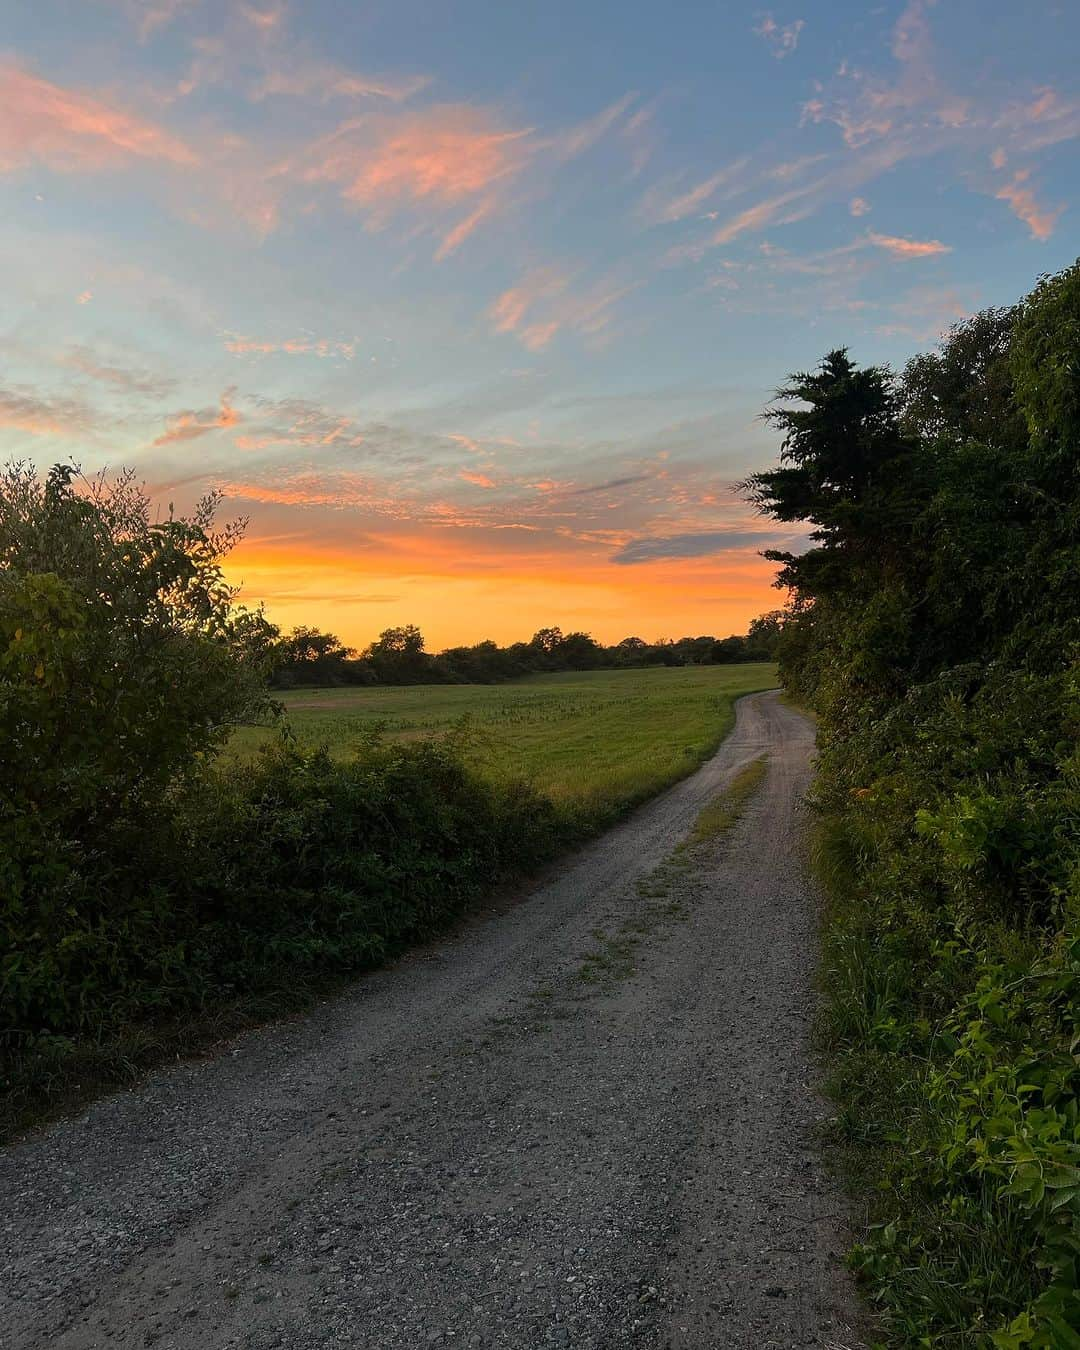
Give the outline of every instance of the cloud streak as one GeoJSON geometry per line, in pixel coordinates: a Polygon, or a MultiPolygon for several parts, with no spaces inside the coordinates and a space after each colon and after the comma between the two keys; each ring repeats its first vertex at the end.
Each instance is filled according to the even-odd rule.
{"type": "Polygon", "coordinates": [[[937,240],[917,240],[871,232],[867,236],[869,242],[874,246],[885,251],[893,257],[902,260],[913,260],[941,256],[952,251],[951,247],[937,240]]]}
{"type": "Polygon", "coordinates": [[[536,353],[545,349],[562,329],[567,329],[594,343],[602,340],[611,325],[615,306],[633,288],[608,280],[578,289],[574,272],[554,267],[532,270],[497,297],[487,312],[494,332],[514,335],[525,348],[536,353]]]}
{"type": "Polygon", "coordinates": [[[5,111],[0,123],[0,172],[11,172],[36,162],[59,172],[92,172],[125,167],[136,161],[157,161],[190,168],[198,164],[198,156],[186,143],[156,125],[117,108],[91,95],[59,86],[10,63],[0,64],[0,95],[5,111]]]}
{"type": "Polygon", "coordinates": [[[175,414],[169,420],[166,430],[153,441],[154,447],[162,447],[196,439],[215,431],[231,429],[239,424],[242,418],[230,402],[235,390],[226,390],[221,396],[219,407],[201,412],[185,411],[175,414]]]}
{"type": "Polygon", "coordinates": [[[766,547],[782,547],[788,539],[758,531],[718,530],[631,539],[610,556],[613,563],[628,565],[713,556],[729,552],[752,550],[756,551],[766,547]]]}

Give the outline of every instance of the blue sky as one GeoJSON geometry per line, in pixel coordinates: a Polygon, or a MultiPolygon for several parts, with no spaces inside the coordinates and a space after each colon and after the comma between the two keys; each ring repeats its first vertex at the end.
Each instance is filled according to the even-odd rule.
{"type": "Polygon", "coordinates": [[[545,622],[589,628],[602,637],[732,631],[778,600],[756,548],[778,538],[732,494],[732,482],[776,453],[757,413],[785,374],[844,344],[861,360],[900,363],[967,312],[1017,299],[1038,276],[1074,261],[1080,174],[1080,10],[1066,3],[927,0],[872,5],[354,3],[206,0],[43,0],[7,16],[0,55],[6,117],[0,124],[0,245],[8,262],[0,335],[0,435],[6,456],[137,468],[156,497],[182,502],[215,485],[251,523],[233,572],[281,623],[317,622],[360,644],[389,623],[420,622],[432,643],[524,636],[545,622]]]}

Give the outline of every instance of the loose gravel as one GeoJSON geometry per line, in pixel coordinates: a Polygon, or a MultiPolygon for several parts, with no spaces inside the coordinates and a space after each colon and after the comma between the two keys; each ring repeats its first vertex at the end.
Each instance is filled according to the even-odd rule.
{"type": "Polygon", "coordinates": [[[675,1350],[859,1346],[857,1306],[838,1254],[845,1244],[843,1204],[814,1150],[814,1131],[824,1109],[815,1091],[807,1036],[814,1006],[815,914],[803,864],[799,803],[807,784],[813,736],[807,722],[769,693],[740,700],[735,730],[709,764],[574,856],[520,902],[485,914],[440,945],[415,953],[305,1017],[239,1038],[213,1060],[171,1068],[0,1155],[0,1345],[11,1350],[121,1350],[158,1345],[172,1350],[474,1347],[675,1350]],[[668,861],[705,803],[762,753],[769,756],[768,774],[733,830],[673,869],[668,861]]]}

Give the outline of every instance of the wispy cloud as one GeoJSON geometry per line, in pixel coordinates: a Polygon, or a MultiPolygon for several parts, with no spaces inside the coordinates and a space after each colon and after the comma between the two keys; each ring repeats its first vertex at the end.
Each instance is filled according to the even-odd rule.
{"type": "Polygon", "coordinates": [[[230,389],[223,392],[218,409],[210,409],[199,412],[185,411],[175,414],[170,418],[165,431],[152,442],[156,448],[196,439],[214,431],[230,429],[239,424],[242,419],[230,401],[235,391],[230,389]]]}
{"type": "Polygon", "coordinates": [[[1010,181],[999,188],[994,195],[999,199],[1007,202],[1015,215],[1028,226],[1032,237],[1040,241],[1045,241],[1051,237],[1057,222],[1065,207],[1047,208],[1039,204],[1029,183],[1030,171],[1021,169],[1015,173],[1010,181]]]}
{"type": "Polygon", "coordinates": [[[311,355],[321,359],[336,358],[351,361],[356,354],[356,339],[345,341],[308,336],[286,339],[266,339],[230,332],[224,336],[224,347],[230,354],[245,356],[251,355],[260,356],[279,354],[288,355],[311,355]]]}
{"type": "Polygon", "coordinates": [[[602,281],[577,289],[573,272],[555,267],[547,267],[530,271],[514,286],[501,293],[488,309],[488,316],[495,332],[513,334],[528,350],[539,351],[547,347],[561,329],[566,328],[594,342],[602,338],[612,320],[614,307],[630,290],[631,286],[610,281],[602,281]]]}
{"type": "Polygon", "coordinates": [[[895,258],[909,260],[940,256],[952,251],[951,247],[937,240],[918,240],[870,232],[867,237],[870,243],[876,247],[884,250],[895,258]]]}
{"type": "Polygon", "coordinates": [[[256,81],[251,90],[251,96],[256,102],[267,98],[285,96],[310,99],[324,104],[337,99],[383,99],[396,103],[410,99],[431,83],[430,77],[423,75],[366,75],[346,70],[331,63],[294,57],[272,66],[256,81]]]}
{"type": "Polygon", "coordinates": [[[92,414],[85,406],[72,399],[44,395],[25,388],[0,386],[0,427],[36,437],[58,436],[77,436],[89,430],[93,423],[92,414]]]}
{"type": "Polygon", "coordinates": [[[750,157],[744,156],[689,188],[670,196],[670,190],[660,186],[651,189],[644,198],[639,209],[644,216],[655,223],[674,223],[698,212],[722,189],[740,183],[750,163],[750,157]]]}
{"type": "Polygon", "coordinates": [[[134,369],[112,363],[101,357],[86,345],[73,345],[58,357],[59,364],[117,392],[155,398],[165,397],[175,385],[175,381],[170,377],[144,370],[134,369]]]}
{"type": "Polygon", "coordinates": [[[765,199],[737,213],[715,231],[709,242],[715,247],[726,245],[746,233],[757,232],[769,226],[788,224],[803,219],[815,209],[818,184],[808,184],[765,199]]]}
{"type": "Polygon", "coordinates": [[[97,171],[123,167],[135,161],[163,161],[171,165],[194,166],[199,158],[189,146],[160,127],[89,94],[56,85],[9,62],[0,66],[0,91],[5,113],[0,121],[0,172],[11,172],[36,161],[58,172],[97,171]]]}
{"type": "Polygon", "coordinates": [[[755,34],[763,38],[770,46],[776,59],[782,59],[792,54],[797,48],[801,32],[805,26],[805,20],[797,19],[782,25],[777,22],[771,13],[767,13],[753,30],[755,34]]]}
{"type": "Polygon", "coordinates": [[[442,224],[438,257],[447,257],[495,208],[497,191],[521,171],[528,157],[529,129],[504,129],[493,112],[468,105],[437,106],[393,118],[373,117],[350,120],[306,152],[296,171],[304,181],[335,183],[345,204],[364,210],[369,228],[383,228],[395,214],[404,211],[435,213],[435,225],[442,224]],[[467,216],[452,222],[447,220],[447,212],[469,203],[467,216]]]}
{"type": "Polygon", "coordinates": [[[489,476],[483,473],[465,470],[461,470],[458,475],[459,479],[474,486],[486,489],[494,489],[497,485],[495,481],[489,476]]]}

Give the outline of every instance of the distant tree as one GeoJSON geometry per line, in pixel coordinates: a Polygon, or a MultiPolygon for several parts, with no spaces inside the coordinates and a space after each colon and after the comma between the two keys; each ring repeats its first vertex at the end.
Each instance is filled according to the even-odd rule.
{"type": "Polygon", "coordinates": [[[539,629],[531,639],[530,645],[548,654],[554,653],[563,640],[562,629],[556,626],[539,629]]]}
{"type": "Polygon", "coordinates": [[[674,648],[683,664],[699,664],[708,663],[711,658],[711,653],[716,641],[715,637],[711,636],[687,637],[675,641],[674,648]]]}
{"type": "Polygon", "coordinates": [[[744,642],[744,653],[742,659],[748,661],[772,661],[777,659],[782,631],[788,614],[782,610],[774,610],[752,620],[744,642]]]}
{"type": "Polygon", "coordinates": [[[424,638],[419,628],[413,624],[385,629],[365,654],[380,681],[386,683],[416,683],[431,669],[431,658],[426,655],[424,638]]]}
{"type": "Polygon", "coordinates": [[[641,638],[636,636],[628,636],[619,642],[611,651],[612,661],[620,667],[638,667],[646,664],[651,650],[649,644],[641,638]]]}
{"type": "Polygon", "coordinates": [[[356,652],[343,644],[336,635],[308,626],[298,626],[288,635],[279,640],[275,655],[277,664],[271,683],[279,687],[302,685],[334,686],[349,682],[349,665],[356,652]]]}
{"type": "Polygon", "coordinates": [[[562,665],[573,670],[583,670],[599,668],[606,663],[604,650],[589,633],[577,631],[562,636],[553,653],[562,665]]]}
{"type": "Polygon", "coordinates": [[[745,652],[747,640],[743,637],[735,635],[715,641],[712,647],[710,658],[712,664],[728,664],[742,661],[747,659],[745,652]]]}

